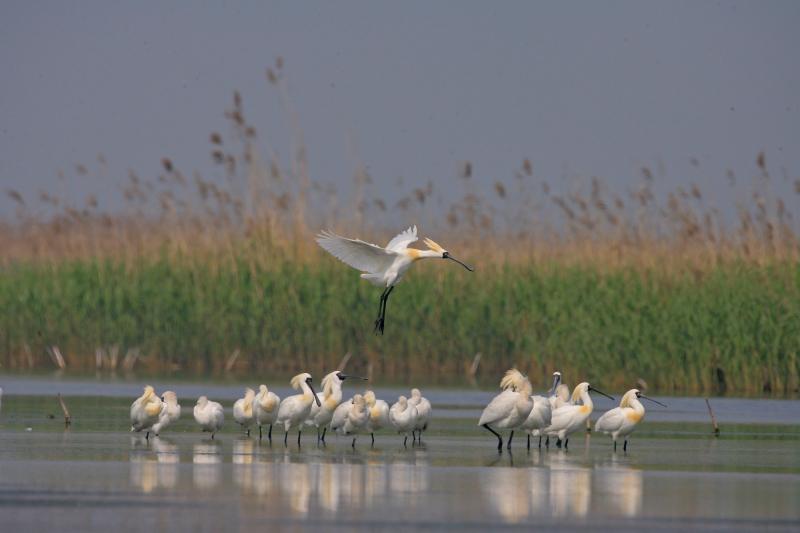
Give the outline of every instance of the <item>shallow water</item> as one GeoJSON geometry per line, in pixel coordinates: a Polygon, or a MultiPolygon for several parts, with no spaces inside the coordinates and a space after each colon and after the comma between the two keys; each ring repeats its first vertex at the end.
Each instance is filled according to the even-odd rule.
{"type": "MultiPolygon", "coordinates": [[[[694,421],[695,402],[705,411],[703,400],[670,398],[665,421],[658,421],[655,406],[631,440],[628,453],[613,453],[608,437],[582,433],[572,436],[569,451],[525,446],[525,437],[515,436],[513,453],[496,453],[494,437],[475,426],[475,410],[484,393],[473,391],[429,391],[436,414],[423,445],[403,447],[402,438],[386,433],[377,434],[374,448],[363,435],[352,450],[349,440],[329,436],[327,447],[318,447],[310,430],[298,448],[294,434],[285,448],[277,428],[272,443],[240,435],[229,418],[225,430],[212,441],[195,430],[190,415],[191,400],[183,400],[184,415],[180,422],[149,441],[127,432],[128,397],[91,395],[83,385],[80,396],[66,397],[75,422],[65,432],[56,400],[52,396],[20,396],[14,385],[4,379],[5,394],[0,419],[0,529],[114,530],[239,529],[299,530],[308,529],[470,529],[546,527],[550,529],[672,529],[676,528],[797,530],[800,523],[800,430],[796,424],[800,401],[778,401],[769,424],[734,424],[725,417],[720,438],[711,437],[707,421],[694,421]]],[[[749,422],[765,404],[754,400],[731,400],[749,422]]],[[[216,391],[220,400],[228,398],[223,387],[216,391]]],[[[394,392],[378,390],[380,396],[390,398],[394,392]]],[[[230,388],[233,399],[240,387],[230,388]]]]}

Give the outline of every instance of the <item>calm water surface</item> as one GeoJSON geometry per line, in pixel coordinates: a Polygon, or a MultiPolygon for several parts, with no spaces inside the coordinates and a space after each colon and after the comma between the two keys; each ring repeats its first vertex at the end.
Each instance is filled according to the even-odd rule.
{"type": "MultiPolygon", "coordinates": [[[[422,446],[403,448],[402,439],[385,432],[377,435],[374,447],[362,436],[353,451],[349,439],[329,438],[326,447],[318,447],[310,430],[301,445],[282,446],[282,433],[276,429],[273,444],[238,434],[229,416],[225,430],[214,441],[195,431],[191,418],[194,385],[175,386],[185,410],[183,420],[149,441],[127,432],[127,409],[140,386],[120,383],[110,394],[106,384],[94,390],[89,382],[80,382],[66,401],[76,421],[66,432],[53,394],[65,384],[0,378],[5,393],[0,414],[0,530],[117,531],[234,530],[470,529],[475,530],[545,527],[549,529],[676,529],[798,530],[800,526],[800,401],[712,400],[723,428],[721,438],[710,437],[703,399],[663,398],[671,407],[664,409],[648,408],[646,421],[631,440],[628,453],[613,453],[608,438],[595,434],[576,434],[568,450],[527,448],[524,437],[515,436],[513,453],[496,454],[494,438],[475,426],[481,403],[492,394],[478,391],[430,391],[436,416],[422,446]],[[770,413],[760,425],[758,413],[770,413]]],[[[212,389],[229,409],[240,387],[221,387],[212,389]]],[[[594,418],[613,404],[598,401],[594,418]]],[[[390,399],[401,391],[378,390],[379,396],[390,399]]]]}

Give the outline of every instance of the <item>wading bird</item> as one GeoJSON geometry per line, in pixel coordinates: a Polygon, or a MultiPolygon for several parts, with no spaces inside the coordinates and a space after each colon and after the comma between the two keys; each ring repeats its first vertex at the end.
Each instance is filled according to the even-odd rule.
{"type": "Polygon", "coordinates": [[[211,432],[211,439],[214,439],[214,435],[222,428],[224,421],[224,410],[220,403],[208,400],[206,396],[199,397],[193,410],[193,414],[196,422],[200,425],[202,432],[211,432]]]}
{"type": "Polygon", "coordinates": [[[161,399],[163,404],[159,417],[158,422],[153,425],[152,430],[157,437],[162,429],[163,429],[173,422],[177,421],[180,417],[181,412],[181,408],[178,402],[176,393],[172,391],[165,391],[162,395],[161,399]]]}
{"type": "Polygon", "coordinates": [[[343,262],[356,269],[362,271],[361,277],[377,286],[385,287],[380,299],[378,317],[375,321],[374,332],[383,334],[388,298],[394,287],[413,263],[418,260],[426,258],[449,259],[458,263],[471,272],[475,269],[451,256],[449,252],[431,239],[423,240],[429,250],[409,249],[408,245],[417,241],[417,227],[413,226],[391,239],[387,245],[383,247],[360,240],[343,237],[329,231],[321,231],[316,240],[321,247],[343,262]]]}
{"type": "Polygon", "coordinates": [[[557,436],[557,441],[556,445],[560,448],[563,440],[565,450],[568,446],[568,436],[582,427],[586,428],[586,422],[590,416],[593,410],[593,403],[589,392],[596,392],[614,401],[614,398],[591,386],[586,381],[576,386],[572,395],[572,403],[558,408],[552,412],[551,423],[544,431],[550,436],[557,436]],[[581,404],[577,403],[579,400],[581,404]]]}
{"type": "MultiPolygon", "coordinates": [[[[550,425],[552,411],[549,397],[534,395],[532,397],[534,404],[529,415],[520,427],[528,431],[527,442],[527,449],[530,449],[531,436],[538,436],[539,440],[538,447],[541,448],[542,430],[550,425]]],[[[561,376],[559,372],[554,372],[553,376],[554,380],[548,395],[553,395],[559,383],[561,376]]]]}
{"type": "Polygon", "coordinates": [[[417,420],[417,408],[411,404],[405,396],[400,396],[395,404],[390,408],[389,415],[390,420],[393,426],[398,433],[404,435],[404,446],[407,446],[407,437],[409,432],[413,433],[417,420]]]}
{"type": "Polygon", "coordinates": [[[149,440],[149,434],[150,430],[159,420],[159,416],[163,406],[161,399],[157,396],[152,386],[147,385],[144,388],[143,394],[132,403],[130,410],[131,427],[130,432],[137,432],[146,431],[146,440],[149,440]]]}
{"type": "Polygon", "coordinates": [[[245,388],[245,396],[239,399],[234,403],[233,410],[233,416],[235,421],[245,430],[248,437],[250,436],[250,427],[255,420],[254,404],[255,392],[252,388],[245,388]]]}
{"type": "MultiPolygon", "coordinates": [[[[309,415],[304,424],[316,427],[318,441],[325,442],[325,434],[335,411],[342,401],[342,385],[345,379],[357,377],[347,375],[339,371],[335,371],[328,374],[322,379],[321,383],[323,390],[316,395],[319,401],[317,404],[312,404],[309,415]],[[322,433],[320,436],[320,428],[322,428],[322,433]]],[[[357,379],[366,379],[358,377],[357,379]]]]}
{"type": "Polygon", "coordinates": [[[351,445],[354,449],[357,435],[365,430],[368,424],[370,416],[365,399],[361,394],[357,394],[346,404],[341,404],[346,406],[346,412],[344,418],[331,423],[331,429],[339,435],[346,436],[353,436],[353,440],[351,445]]]}
{"type": "Polygon", "coordinates": [[[254,400],[256,420],[259,428],[259,439],[262,439],[262,426],[269,424],[268,438],[271,443],[272,426],[277,417],[278,407],[280,403],[280,398],[273,392],[269,391],[265,384],[261,384],[254,400]]]}
{"type": "Polygon", "coordinates": [[[610,410],[603,414],[595,423],[595,430],[611,435],[614,446],[614,452],[617,448],[617,440],[619,436],[624,438],[623,451],[627,451],[627,436],[631,434],[644,417],[645,410],[638,398],[643,398],[667,408],[665,404],[651,398],[646,397],[637,389],[630,389],[622,398],[619,407],[610,410]]]}
{"type": "Polygon", "coordinates": [[[511,431],[506,447],[510,450],[514,432],[528,417],[533,407],[533,401],[531,397],[532,387],[527,378],[514,368],[507,371],[501,381],[500,386],[503,392],[494,397],[483,411],[478,424],[488,430],[498,438],[498,451],[502,451],[503,440],[501,436],[492,426],[497,429],[510,429],[511,431]]]}
{"type": "Polygon", "coordinates": [[[298,445],[300,445],[302,426],[311,411],[311,403],[316,402],[318,407],[322,405],[313,388],[312,383],[312,376],[308,373],[302,373],[293,377],[290,382],[292,387],[296,390],[302,390],[302,393],[285,398],[280,404],[277,417],[276,423],[284,426],[285,433],[284,444],[287,445],[288,441],[288,433],[292,427],[297,427],[298,431],[298,445]]]}
{"type": "Polygon", "coordinates": [[[374,432],[390,424],[389,413],[389,406],[386,401],[377,399],[374,392],[370,390],[365,392],[364,397],[369,413],[369,419],[367,425],[366,430],[371,436],[371,442],[374,446],[374,432]]]}
{"type": "Polygon", "coordinates": [[[422,432],[427,430],[429,420],[431,411],[431,403],[421,395],[420,389],[414,387],[411,391],[411,397],[407,401],[417,409],[417,419],[414,430],[412,433],[412,443],[415,438],[421,443],[421,436],[422,432]]]}

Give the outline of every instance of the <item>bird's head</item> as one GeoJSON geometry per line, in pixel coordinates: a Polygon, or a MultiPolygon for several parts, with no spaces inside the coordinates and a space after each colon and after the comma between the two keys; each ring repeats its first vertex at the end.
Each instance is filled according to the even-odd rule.
{"type": "Polygon", "coordinates": [[[424,241],[425,245],[433,252],[438,255],[443,259],[449,259],[459,264],[469,271],[471,272],[475,269],[450,255],[450,252],[446,250],[440,245],[431,239],[427,237],[424,241]]]}
{"type": "Polygon", "coordinates": [[[644,395],[637,389],[632,389],[625,395],[633,393],[637,399],[646,399],[663,407],[667,407],[666,405],[654,399],[648,397],[644,395]]]}

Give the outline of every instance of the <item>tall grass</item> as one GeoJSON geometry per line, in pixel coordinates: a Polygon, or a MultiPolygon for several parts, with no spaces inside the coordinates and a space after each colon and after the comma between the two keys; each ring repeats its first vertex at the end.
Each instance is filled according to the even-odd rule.
{"type": "MultiPolygon", "coordinates": [[[[59,362],[52,349],[58,345],[69,370],[116,367],[125,354],[127,366],[146,371],[291,373],[301,368],[330,369],[347,350],[356,354],[351,363],[385,379],[447,382],[464,380],[476,353],[482,353],[479,375],[491,380],[509,365],[518,364],[537,377],[558,368],[574,381],[585,377],[609,387],[625,388],[641,378],[662,392],[794,393],[798,388],[800,336],[800,249],[791,207],[800,195],[800,180],[794,182],[796,197],[785,195],[787,176],[775,181],[762,154],[756,157],[757,174],[749,181],[747,201],[727,209],[712,206],[698,184],[656,197],[654,171],[643,167],[639,187],[616,193],[598,179],[555,182],[537,174],[527,158],[507,180],[488,180],[473,175],[472,163],[464,162],[448,182],[429,182],[390,199],[376,195],[371,177],[359,166],[347,194],[311,178],[300,128],[292,121],[293,158],[284,164],[245,118],[243,100],[237,92],[228,111],[229,134],[211,133],[210,152],[217,178],[186,173],[165,157],[160,175],[150,180],[130,173],[123,191],[123,208],[104,209],[91,193],[82,205],[46,190],[33,199],[6,189],[17,218],[0,223],[0,362],[4,368],[42,368],[59,362]],[[313,242],[314,231],[325,226],[377,241],[386,241],[392,232],[368,222],[378,219],[423,224],[424,231],[479,268],[473,276],[434,261],[415,269],[389,302],[386,337],[373,337],[371,330],[379,293],[350,270],[321,252],[313,242]]],[[[281,60],[266,73],[292,116],[281,60]]],[[[101,171],[79,164],[74,172],[83,177],[101,171]]],[[[730,187],[741,187],[741,180],[729,173],[730,187]]]]}

